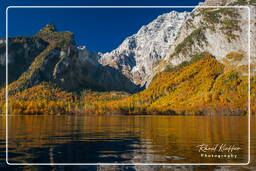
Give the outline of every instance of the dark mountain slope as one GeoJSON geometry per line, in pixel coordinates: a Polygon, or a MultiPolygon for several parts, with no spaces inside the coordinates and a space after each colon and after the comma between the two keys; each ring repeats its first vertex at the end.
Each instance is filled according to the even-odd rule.
{"type": "MultiPolygon", "coordinates": [[[[90,53],[85,49],[76,47],[73,33],[69,32],[57,32],[55,26],[51,24],[49,24],[38,32],[36,35],[28,38],[21,37],[12,39],[12,42],[20,42],[16,45],[10,42],[9,52],[9,65],[10,83],[9,87],[10,91],[10,95],[23,90],[29,88],[42,82],[50,82],[67,91],[80,91],[84,89],[90,89],[100,91],[108,91],[112,90],[125,91],[133,93],[138,91],[138,87],[135,85],[128,79],[115,69],[107,66],[102,66],[97,60],[97,53],[90,53]]],[[[2,44],[1,52],[3,52],[1,58],[5,57],[4,48],[2,44]]],[[[5,69],[5,63],[3,58],[2,63],[1,70],[5,69]]]]}

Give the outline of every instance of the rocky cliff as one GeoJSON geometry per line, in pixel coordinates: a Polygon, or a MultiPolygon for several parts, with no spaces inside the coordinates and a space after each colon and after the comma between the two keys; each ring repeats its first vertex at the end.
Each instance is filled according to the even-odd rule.
{"type": "MultiPolygon", "coordinates": [[[[249,48],[248,34],[250,31],[251,37],[251,57],[252,65],[254,66],[256,54],[256,41],[255,14],[255,0],[208,0],[198,5],[191,13],[179,13],[174,11],[160,16],[149,24],[144,26],[135,34],[125,39],[123,43],[116,49],[111,52],[101,55],[99,62],[104,65],[112,67],[118,70],[135,84],[142,86],[148,86],[155,75],[167,69],[178,65],[185,61],[190,61],[191,57],[203,52],[210,52],[220,62],[227,65],[231,64],[235,67],[246,67],[248,64],[248,56],[249,48]],[[245,6],[249,6],[251,13],[251,29],[249,32],[249,11],[245,6]],[[209,6],[222,6],[225,8],[209,8],[209,6]],[[231,6],[244,6],[240,8],[235,8],[231,6]]],[[[256,69],[252,68],[253,74],[256,69]]]]}
{"type": "MultiPolygon", "coordinates": [[[[38,32],[36,35],[28,38],[20,37],[11,39],[9,46],[9,72],[10,76],[9,80],[10,84],[10,93],[20,91],[33,86],[41,82],[50,82],[55,84],[59,87],[69,91],[79,91],[85,89],[89,89],[103,91],[120,90],[130,92],[134,92],[138,91],[138,87],[134,85],[131,81],[115,69],[108,66],[102,66],[98,61],[98,53],[91,53],[85,48],[76,46],[73,33],[69,32],[57,32],[54,25],[49,24],[38,32]]],[[[2,43],[1,52],[1,70],[4,70],[5,60],[5,44],[2,43]]]]}
{"type": "MultiPolygon", "coordinates": [[[[231,64],[235,67],[246,67],[248,64],[248,57],[249,47],[248,33],[251,32],[251,53],[252,65],[255,60],[256,54],[255,31],[256,33],[255,24],[255,5],[254,7],[255,1],[246,1],[234,0],[218,1],[208,0],[201,4],[191,12],[182,26],[175,40],[170,46],[168,55],[162,60],[159,63],[154,69],[154,75],[168,68],[174,67],[185,61],[190,61],[191,57],[201,52],[207,51],[215,56],[218,61],[224,64],[231,64]],[[251,30],[249,30],[249,22],[248,20],[249,12],[247,8],[233,8],[228,6],[237,6],[239,5],[249,5],[251,12],[251,30]],[[204,8],[204,6],[217,6],[219,5],[226,6],[226,8],[204,8]]],[[[153,74],[148,80],[150,81],[153,77],[153,74]]],[[[247,74],[246,69],[244,74],[247,74]]]]}
{"type": "MultiPolygon", "coordinates": [[[[21,74],[26,71],[36,56],[38,56],[47,46],[49,44],[41,39],[34,37],[17,37],[15,38],[9,38],[8,43],[9,47],[8,54],[8,64],[9,68],[8,75],[9,82],[12,82],[18,79],[21,74]]],[[[1,39],[0,44],[0,86],[2,86],[5,84],[6,58],[6,48],[5,39],[1,39]]]]}
{"type": "Polygon", "coordinates": [[[147,83],[147,77],[152,74],[153,68],[159,60],[163,59],[166,55],[168,51],[169,47],[173,42],[180,28],[187,16],[187,13],[179,13],[173,10],[172,12],[161,15],[147,25],[142,26],[140,30],[135,34],[125,39],[121,45],[116,49],[111,52],[102,55],[99,62],[106,66],[110,66],[120,71],[128,78],[134,83],[138,85],[143,86],[147,83]]]}

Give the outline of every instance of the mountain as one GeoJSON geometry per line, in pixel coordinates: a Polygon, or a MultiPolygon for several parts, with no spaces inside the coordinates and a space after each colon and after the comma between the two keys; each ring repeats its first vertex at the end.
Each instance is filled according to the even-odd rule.
{"type": "MultiPolygon", "coordinates": [[[[39,38],[35,37],[18,37],[14,38],[9,38],[8,41],[9,48],[8,59],[9,72],[8,73],[9,82],[12,82],[18,79],[21,74],[26,71],[36,56],[38,56],[48,45],[48,43],[39,38]]],[[[1,39],[0,42],[0,87],[4,85],[5,83],[5,72],[6,58],[5,39],[1,39]]]]}
{"type": "MultiPolygon", "coordinates": [[[[160,73],[155,76],[148,88],[140,92],[119,100],[102,103],[103,102],[92,104],[96,106],[97,111],[102,114],[104,113],[139,114],[155,114],[194,115],[245,115],[248,111],[248,77],[242,74],[243,71],[235,68],[229,68],[217,61],[215,57],[208,53],[205,52],[192,57],[190,62],[184,62],[175,67],[160,73]]],[[[256,112],[256,75],[251,78],[252,89],[251,87],[251,98],[252,112],[256,112]]]]}
{"type": "MultiPolygon", "coordinates": [[[[69,32],[57,32],[55,26],[51,24],[48,24],[35,35],[31,37],[21,37],[13,38],[9,40],[9,79],[10,94],[24,90],[45,81],[53,83],[67,91],[80,91],[84,89],[90,89],[100,91],[120,90],[130,92],[135,92],[140,89],[115,69],[108,66],[102,66],[98,61],[98,53],[91,53],[84,47],[77,47],[75,43],[73,33],[69,32]]],[[[5,43],[2,43],[0,49],[1,73],[5,73],[5,43]]],[[[2,84],[5,81],[1,80],[2,84]]]]}
{"type": "MultiPolygon", "coordinates": [[[[9,112],[13,114],[80,114],[123,114],[127,115],[138,114],[157,114],[180,115],[246,115],[248,111],[248,77],[242,74],[243,70],[235,68],[229,68],[217,61],[215,57],[205,52],[192,57],[190,62],[186,61],[175,67],[160,73],[155,76],[148,88],[140,92],[131,95],[120,92],[100,92],[87,91],[79,96],[72,92],[67,92],[47,83],[41,83],[10,96],[9,99],[9,112]]],[[[252,113],[256,113],[256,76],[251,76],[251,105],[252,113]]],[[[0,105],[4,112],[4,103],[0,99],[0,105]]]]}
{"type": "MultiPolygon", "coordinates": [[[[156,19],[147,25],[143,26],[137,33],[125,39],[121,45],[116,49],[108,53],[102,54],[99,62],[105,66],[110,66],[118,70],[135,84],[144,87],[148,87],[153,77],[167,68],[174,67],[185,61],[190,61],[192,56],[202,52],[208,52],[215,56],[218,61],[225,64],[227,59],[237,66],[243,66],[248,65],[248,17],[249,13],[246,8],[199,8],[205,6],[228,6],[249,5],[251,12],[251,40],[256,40],[256,28],[255,21],[256,15],[255,0],[250,0],[246,1],[242,0],[208,0],[202,3],[190,13],[179,13],[174,11],[161,15],[156,19]],[[240,61],[228,58],[229,54],[235,54],[243,56],[240,61]]],[[[251,62],[254,67],[256,64],[256,41],[251,41],[251,62]]],[[[256,67],[252,68],[252,72],[256,71],[256,67]]]]}
{"type": "Polygon", "coordinates": [[[236,66],[244,66],[248,65],[248,33],[251,32],[251,59],[253,66],[255,66],[256,52],[256,42],[255,11],[255,1],[227,0],[223,1],[219,0],[207,0],[191,12],[182,26],[174,42],[170,46],[167,56],[158,63],[154,68],[154,72],[149,81],[154,77],[154,75],[161,72],[167,68],[175,67],[185,61],[190,61],[192,56],[205,51],[211,53],[219,62],[224,64],[228,61],[236,66]],[[251,12],[251,31],[248,27],[248,17],[249,13],[246,8],[207,8],[199,8],[205,6],[212,6],[225,5],[223,6],[245,5],[249,5],[251,12]],[[235,54],[243,57],[234,59],[229,58],[230,54],[235,54]]]}
{"type": "MultiPolygon", "coordinates": [[[[171,12],[160,16],[155,20],[143,27],[135,34],[127,38],[117,49],[105,54],[94,52],[89,52],[85,46],[76,46],[73,33],[69,32],[58,32],[54,25],[49,24],[32,37],[18,37],[9,39],[9,67],[10,75],[9,79],[10,111],[14,113],[37,114],[81,113],[110,114],[184,114],[201,115],[210,114],[233,115],[244,115],[248,113],[248,79],[251,83],[250,95],[252,112],[256,113],[256,4],[255,0],[208,0],[202,3],[190,13],[183,13],[171,12]],[[251,11],[250,31],[248,27],[248,8],[239,9],[229,8],[199,8],[205,5],[209,6],[226,5],[224,6],[248,5],[251,11]],[[251,33],[251,64],[251,74],[248,78],[248,33],[251,33]]],[[[0,45],[0,74],[5,68],[5,41],[1,38],[0,45]]],[[[0,110],[4,108],[4,87],[0,92],[0,110]]]]}
{"type": "Polygon", "coordinates": [[[108,53],[103,54],[99,61],[99,62],[105,66],[110,66],[118,70],[122,73],[134,83],[143,87],[147,82],[147,77],[152,75],[153,68],[159,60],[163,59],[166,55],[168,51],[169,47],[173,42],[181,26],[189,13],[179,13],[173,10],[172,12],[160,15],[154,20],[147,25],[142,26],[140,30],[135,34],[125,39],[121,45],[116,49],[108,53]]]}

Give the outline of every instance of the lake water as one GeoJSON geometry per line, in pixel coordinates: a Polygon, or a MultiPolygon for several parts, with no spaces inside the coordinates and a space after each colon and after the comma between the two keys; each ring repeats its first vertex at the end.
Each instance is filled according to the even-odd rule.
{"type": "MultiPolygon", "coordinates": [[[[9,163],[118,163],[202,163],[247,163],[248,145],[247,116],[73,116],[67,115],[65,116],[9,116],[9,144],[9,163]],[[241,148],[240,150],[231,152],[238,157],[234,158],[218,158],[202,157],[197,146],[202,144],[207,144],[210,146],[225,144],[228,146],[232,145],[241,148]]],[[[0,161],[5,161],[5,116],[0,116],[0,161]]],[[[256,152],[255,128],[255,116],[252,119],[252,160],[254,160],[256,152]]],[[[256,169],[254,161],[249,168],[256,169]]],[[[219,152],[216,154],[232,154],[228,152],[219,152]]]]}

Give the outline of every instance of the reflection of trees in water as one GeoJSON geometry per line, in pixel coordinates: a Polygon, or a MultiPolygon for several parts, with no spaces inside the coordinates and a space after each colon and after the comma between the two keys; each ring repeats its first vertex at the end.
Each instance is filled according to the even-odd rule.
{"type": "MultiPolygon", "coordinates": [[[[16,117],[10,117],[9,132],[10,140],[10,152],[13,152],[13,159],[20,161],[30,158],[31,161],[46,162],[59,162],[70,161],[74,162],[87,161],[95,161],[110,162],[114,161],[139,162],[200,162],[201,159],[196,156],[196,150],[192,148],[202,142],[211,144],[221,142],[228,142],[234,139],[231,143],[246,148],[244,142],[247,138],[246,131],[246,117],[231,117],[181,116],[98,116],[96,117],[90,116],[18,116],[16,117]],[[20,151],[20,156],[17,155],[20,151]]],[[[244,151],[244,158],[247,156],[244,151]]],[[[210,160],[207,162],[215,162],[210,160]]]]}

